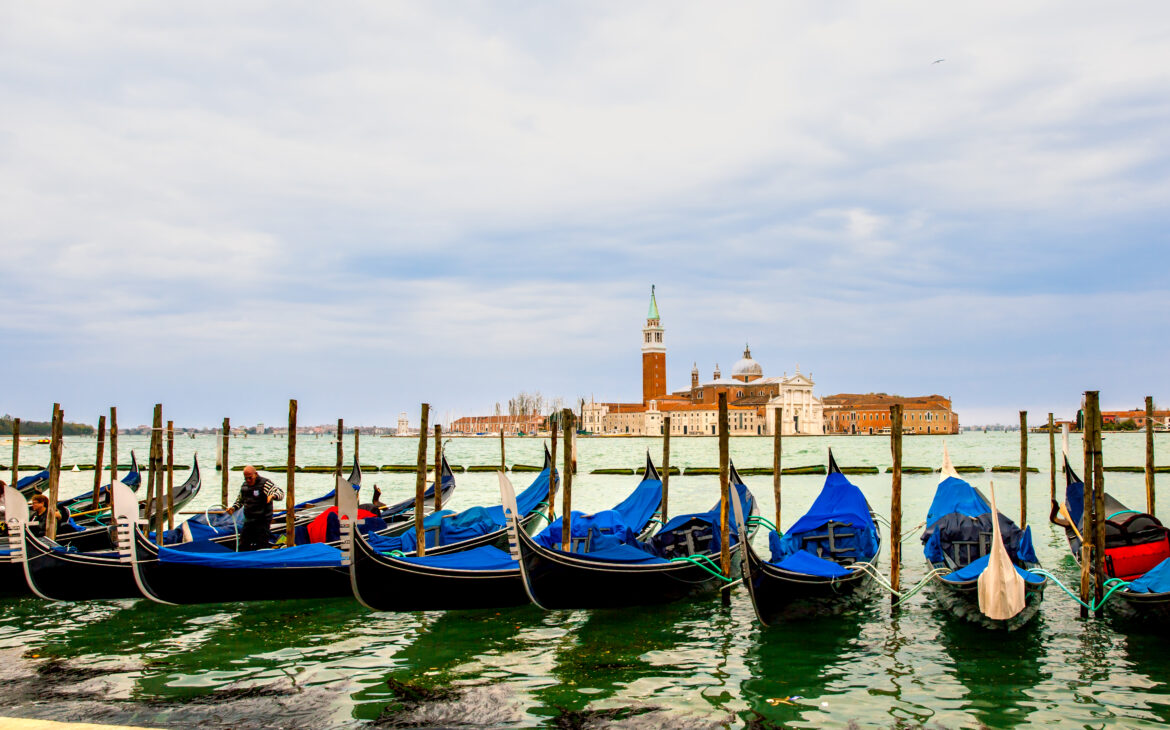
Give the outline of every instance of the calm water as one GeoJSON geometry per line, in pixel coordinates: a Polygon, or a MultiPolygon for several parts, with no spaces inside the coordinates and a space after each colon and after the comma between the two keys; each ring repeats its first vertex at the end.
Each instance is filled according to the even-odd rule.
{"type": "MultiPolygon", "coordinates": [[[[925,592],[892,615],[884,595],[852,615],[761,630],[742,588],[726,610],[713,600],[620,612],[543,612],[535,608],[467,613],[375,614],[348,600],[169,608],[141,601],[53,605],[31,599],[0,603],[0,706],[5,714],[160,726],[253,727],[327,727],[452,725],[594,727],[610,724],[650,727],[907,725],[1008,727],[1038,725],[1155,727],[1170,720],[1166,639],[1153,630],[1109,620],[1082,622],[1076,606],[1052,586],[1037,621],[1014,635],[991,635],[935,613],[925,592]]],[[[649,439],[585,439],[580,442],[574,506],[588,510],[609,507],[635,486],[636,477],[588,475],[594,467],[639,466],[648,447],[660,462],[662,442],[649,439]]],[[[1031,435],[1029,463],[1042,469],[1029,478],[1029,515],[1042,561],[1069,584],[1077,579],[1062,536],[1048,525],[1047,436],[1031,435]]],[[[889,465],[889,439],[878,437],[786,439],[785,466],[824,463],[824,449],[831,445],[841,465],[889,465]]],[[[948,438],[955,464],[1015,464],[1018,458],[1018,434],[967,434],[948,438]]],[[[671,513],[707,509],[718,497],[716,478],[675,476],[671,485],[671,513]]],[[[361,461],[374,464],[412,463],[418,447],[414,440],[366,437],[361,441],[361,461]]],[[[284,439],[252,437],[232,441],[231,463],[281,463],[286,456],[284,439]]],[[[494,474],[459,474],[455,509],[499,501],[494,474]]],[[[824,477],[784,477],[784,525],[791,524],[812,501],[824,477]]],[[[904,478],[905,527],[922,521],[938,477],[909,475],[904,478]]],[[[486,464],[498,461],[498,440],[461,439],[446,446],[452,463],[486,464]]],[[[672,460],[678,466],[716,466],[715,439],[675,439],[672,460]]],[[[1142,435],[1108,435],[1104,438],[1106,464],[1143,464],[1142,435]]],[[[741,467],[771,465],[769,439],[732,439],[732,459],[741,467]]],[[[938,465],[942,439],[920,436],[905,440],[906,465],[938,465]]],[[[1109,491],[1133,505],[1145,504],[1142,474],[1110,474],[1105,475],[1109,491]]],[[[851,476],[881,514],[889,512],[889,476],[851,476]]],[[[299,438],[298,463],[332,463],[335,447],[328,439],[299,438]]],[[[1002,511],[1019,518],[1018,475],[999,473],[997,494],[1002,511]]],[[[411,493],[414,476],[373,473],[364,484],[379,483],[389,500],[411,493]]],[[[197,449],[206,467],[214,465],[214,442],[205,438],[176,440],[177,460],[186,463],[197,449]]],[[[912,537],[904,547],[904,585],[925,574],[919,541],[912,537]]],[[[508,462],[540,463],[539,440],[509,440],[508,462]]],[[[94,440],[69,439],[64,463],[92,461],[94,440]]],[[[328,476],[297,475],[298,496],[314,496],[328,490],[328,476]]],[[[774,515],[770,477],[748,478],[766,516],[774,515]]],[[[194,508],[219,503],[219,474],[205,467],[205,487],[194,508]]],[[[63,473],[63,496],[92,487],[92,473],[63,473]]],[[[22,445],[22,463],[46,463],[47,447],[22,445]]],[[[120,438],[123,463],[130,447],[144,455],[146,438],[120,438]]],[[[516,487],[526,486],[531,474],[512,474],[516,487]]],[[[984,488],[993,474],[968,477],[984,488]]],[[[1162,435],[1157,448],[1164,455],[1170,439],[1162,435]]]]}

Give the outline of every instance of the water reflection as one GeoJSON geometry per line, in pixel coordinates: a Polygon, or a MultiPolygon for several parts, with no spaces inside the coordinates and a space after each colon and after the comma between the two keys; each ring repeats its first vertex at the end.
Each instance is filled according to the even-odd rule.
{"type": "Polygon", "coordinates": [[[784,726],[817,722],[821,698],[828,694],[831,685],[846,674],[846,666],[856,655],[855,649],[866,616],[865,612],[856,611],[841,615],[779,624],[766,628],[756,626],[747,654],[746,665],[750,676],[740,686],[748,705],[747,717],[784,726]]]}
{"type": "Polygon", "coordinates": [[[939,621],[937,638],[950,661],[948,672],[967,690],[962,707],[986,727],[1003,728],[1013,727],[1027,722],[1030,714],[1037,709],[1036,688],[1050,676],[1044,669],[1046,650],[1044,644],[1045,622],[1042,614],[1014,632],[993,632],[966,621],[946,617],[939,621]]]}

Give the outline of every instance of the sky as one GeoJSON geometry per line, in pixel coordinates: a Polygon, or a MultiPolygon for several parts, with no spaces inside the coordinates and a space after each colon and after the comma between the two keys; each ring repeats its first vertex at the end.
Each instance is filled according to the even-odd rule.
{"type": "Polygon", "coordinates": [[[1103,408],[1138,408],[1147,394],[1169,404],[1170,326],[1170,7],[1164,2],[892,3],[478,2],[0,2],[0,412],[43,421],[60,401],[68,419],[90,422],[116,404],[121,425],[148,422],[154,402],[180,425],[281,423],[297,397],[301,423],[393,424],[402,410],[415,422],[424,400],[444,418],[488,413],[519,391],[604,400],[640,401],[640,338],[651,284],[657,286],[671,389],[688,387],[693,362],[707,379],[718,362],[726,372],[748,344],[767,375],[811,373],[819,396],[848,391],[948,395],[964,425],[1072,415],[1084,390],[1101,390],[1103,408]]]}

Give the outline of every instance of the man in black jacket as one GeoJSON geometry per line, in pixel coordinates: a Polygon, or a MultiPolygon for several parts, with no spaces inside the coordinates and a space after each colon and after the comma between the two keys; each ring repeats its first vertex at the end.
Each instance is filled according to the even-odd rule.
{"type": "Polygon", "coordinates": [[[240,537],[239,551],[256,550],[269,547],[270,528],[273,512],[272,501],[284,498],[284,492],[270,480],[259,476],[256,468],[250,465],[243,469],[244,483],[234,504],[227,510],[230,515],[242,506],[244,510],[244,522],[240,537]]]}

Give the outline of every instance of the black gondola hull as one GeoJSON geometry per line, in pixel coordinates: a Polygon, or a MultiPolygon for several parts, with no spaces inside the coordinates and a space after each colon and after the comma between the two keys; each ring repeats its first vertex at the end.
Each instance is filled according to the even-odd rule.
{"type": "MultiPolygon", "coordinates": [[[[987,628],[1012,631],[1024,626],[1034,618],[1039,611],[1047,583],[1047,579],[1040,583],[1025,582],[1025,605],[1019,614],[1007,620],[993,620],[983,615],[979,609],[978,580],[959,582],[948,581],[938,578],[932,582],[932,593],[938,606],[948,613],[957,617],[987,628]]],[[[944,564],[929,564],[930,569],[946,569],[944,564]]],[[[1026,568],[1039,568],[1039,565],[1030,565],[1026,568]]]]}
{"type": "Polygon", "coordinates": [[[44,598],[61,601],[103,600],[141,597],[129,562],[123,562],[115,557],[101,557],[90,554],[54,551],[44,540],[25,531],[25,548],[27,559],[27,580],[34,593],[44,598]]]}
{"type": "MultiPolygon", "coordinates": [[[[528,594],[536,604],[548,610],[565,609],[597,609],[664,604],[716,590],[726,583],[703,567],[687,561],[644,564],[609,563],[544,548],[535,543],[526,533],[520,530],[519,539],[523,577],[528,594]]],[[[738,542],[731,546],[732,580],[739,576],[738,542]]]]}
{"type": "Polygon", "coordinates": [[[526,605],[530,602],[518,568],[486,571],[445,569],[398,560],[376,553],[364,538],[355,537],[353,564],[351,570],[353,594],[365,605],[373,610],[401,612],[439,610],[502,608],[526,605]]]}
{"type": "Polygon", "coordinates": [[[859,604],[871,593],[873,580],[869,573],[858,570],[842,578],[826,578],[795,573],[779,569],[763,560],[749,547],[744,557],[749,561],[748,570],[751,579],[746,581],[758,618],[765,626],[789,620],[834,615],[859,604]]]}
{"type": "Polygon", "coordinates": [[[26,597],[33,595],[27,584],[22,563],[5,559],[0,565],[0,598],[26,597]]]}
{"type": "Polygon", "coordinates": [[[135,570],[143,594],[155,601],[173,604],[197,604],[254,601],[344,597],[351,594],[349,571],[343,567],[252,568],[219,568],[181,563],[159,562],[157,551],[139,529],[134,529],[135,570]]]}

